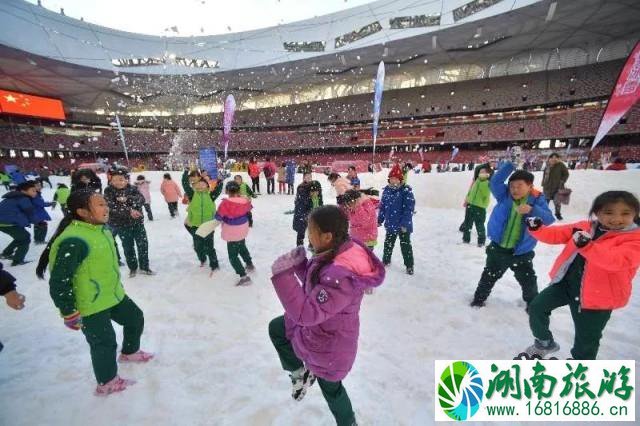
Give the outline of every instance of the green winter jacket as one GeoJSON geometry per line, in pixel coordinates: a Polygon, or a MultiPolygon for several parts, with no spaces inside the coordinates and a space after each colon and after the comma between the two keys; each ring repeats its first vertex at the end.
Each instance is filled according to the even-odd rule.
{"type": "Polygon", "coordinates": [[[214,201],[221,195],[224,185],[223,180],[218,181],[214,191],[194,191],[189,182],[188,171],[185,170],[182,177],[182,185],[185,193],[190,201],[187,210],[187,223],[189,227],[198,226],[207,221],[213,220],[216,212],[216,206],[214,201]]]}
{"type": "Polygon", "coordinates": [[[312,208],[316,209],[315,208],[322,206],[322,201],[319,195],[311,195],[312,207],[312,208]]]}
{"type": "Polygon", "coordinates": [[[490,200],[490,195],[489,180],[476,179],[472,185],[467,195],[466,200],[468,204],[476,206],[485,209],[488,207],[490,200]]]}
{"type": "Polygon", "coordinates": [[[255,195],[247,183],[243,182],[240,186],[240,192],[239,190],[240,195],[246,198],[253,197],[255,195]]]}
{"type": "Polygon", "coordinates": [[[187,222],[189,226],[198,226],[207,221],[213,220],[216,212],[216,206],[215,201],[221,192],[222,184],[218,184],[215,190],[211,192],[205,191],[194,191],[187,209],[188,216],[187,217],[187,222]]]}
{"type": "Polygon", "coordinates": [[[60,205],[65,206],[70,195],[70,189],[67,187],[59,187],[55,192],[53,200],[59,203],[60,205]]]}
{"type": "Polygon", "coordinates": [[[126,296],[121,282],[118,262],[112,233],[103,225],[94,225],[84,222],[74,220],[52,244],[49,256],[49,262],[51,274],[50,281],[50,294],[56,306],[64,317],[78,310],[83,317],[104,311],[120,303],[126,296]]]}
{"type": "Polygon", "coordinates": [[[513,249],[518,243],[520,239],[523,225],[522,215],[517,212],[517,207],[526,204],[527,199],[526,197],[520,200],[514,200],[509,217],[500,246],[507,249],[513,249]]]}

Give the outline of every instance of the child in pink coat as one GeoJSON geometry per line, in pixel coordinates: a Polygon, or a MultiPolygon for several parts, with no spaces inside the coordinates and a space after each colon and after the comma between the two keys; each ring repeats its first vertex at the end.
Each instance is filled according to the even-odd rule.
{"type": "Polygon", "coordinates": [[[363,194],[359,191],[355,190],[347,190],[342,198],[344,209],[348,216],[349,220],[349,235],[353,238],[362,242],[368,247],[372,249],[377,243],[378,230],[377,221],[377,212],[379,204],[379,200],[373,197],[363,194]]]}
{"type": "Polygon", "coordinates": [[[229,181],[225,187],[228,198],[223,199],[216,212],[215,216],[215,220],[221,223],[222,230],[221,235],[222,239],[227,241],[228,256],[231,264],[235,271],[241,278],[236,285],[241,286],[251,284],[251,280],[247,273],[255,269],[249,252],[246,246],[245,239],[249,231],[249,215],[252,208],[251,199],[240,195],[240,187],[236,181],[229,181]],[[246,265],[246,270],[240,259],[241,257],[246,265]]]}
{"type": "Polygon", "coordinates": [[[178,213],[178,202],[183,196],[182,192],[177,184],[172,179],[170,173],[165,173],[163,181],[160,188],[160,191],[168,205],[169,213],[170,211],[171,218],[175,218],[178,213]]]}
{"type": "Polygon", "coordinates": [[[153,222],[153,215],[150,206],[151,201],[150,188],[150,181],[147,181],[144,175],[138,175],[135,184],[135,186],[138,190],[143,196],[145,201],[144,205],[143,205],[147,213],[148,220],[153,222]]]}

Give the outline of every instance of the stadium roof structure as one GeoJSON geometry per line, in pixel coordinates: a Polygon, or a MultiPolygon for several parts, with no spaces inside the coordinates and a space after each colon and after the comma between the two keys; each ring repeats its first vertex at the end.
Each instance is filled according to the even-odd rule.
{"type": "Polygon", "coordinates": [[[383,0],[324,16],[270,28],[223,35],[195,37],[159,37],[114,30],[71,18],[21,0],[4,0],[0,5],[0,88],[60,98],[70,111],[101,114],[149,115],[202,114],[220,111],[224,96],[233,93],[241,109],[276,106],[371,92],[378,62],[383,59],[387,65],[387,88],[401,88],[578,66],[626,57],[640,36],[640,3],[632,0],[383,0]]]}

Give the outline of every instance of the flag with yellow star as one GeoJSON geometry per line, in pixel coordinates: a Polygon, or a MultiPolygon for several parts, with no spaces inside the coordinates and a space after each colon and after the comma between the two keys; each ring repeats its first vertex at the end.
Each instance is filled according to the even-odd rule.
{"type": "Polygon", "coordinates": [[[43,97],[22,93],[4,90],[0,90],[0,114],[11,114],[36,117],[48,119],[61,120],[65,120],[65,115],[62,102],[57,99],[43,97]]]}

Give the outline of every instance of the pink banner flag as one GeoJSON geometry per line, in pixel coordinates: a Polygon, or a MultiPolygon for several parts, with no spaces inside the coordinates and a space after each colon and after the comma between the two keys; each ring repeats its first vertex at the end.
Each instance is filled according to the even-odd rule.
{"type": "Polygon", "coordinates": [[[224,104],[223,121],[223,132],[224,154],[224,159],[227,160],[227,153],[230,136],[236,105],[233,95],[228,95],[226,99],[224,104]]]}
{"type": "Polygon", "coordinates": [[[612,94],[610,98],[593,142],[591,150],[593,150],[597,145],[616,124],[623,115],[631,109],[636,102],[640,99],[640,41],[635,46],[625,64],[619,76],[612,94]]]}

